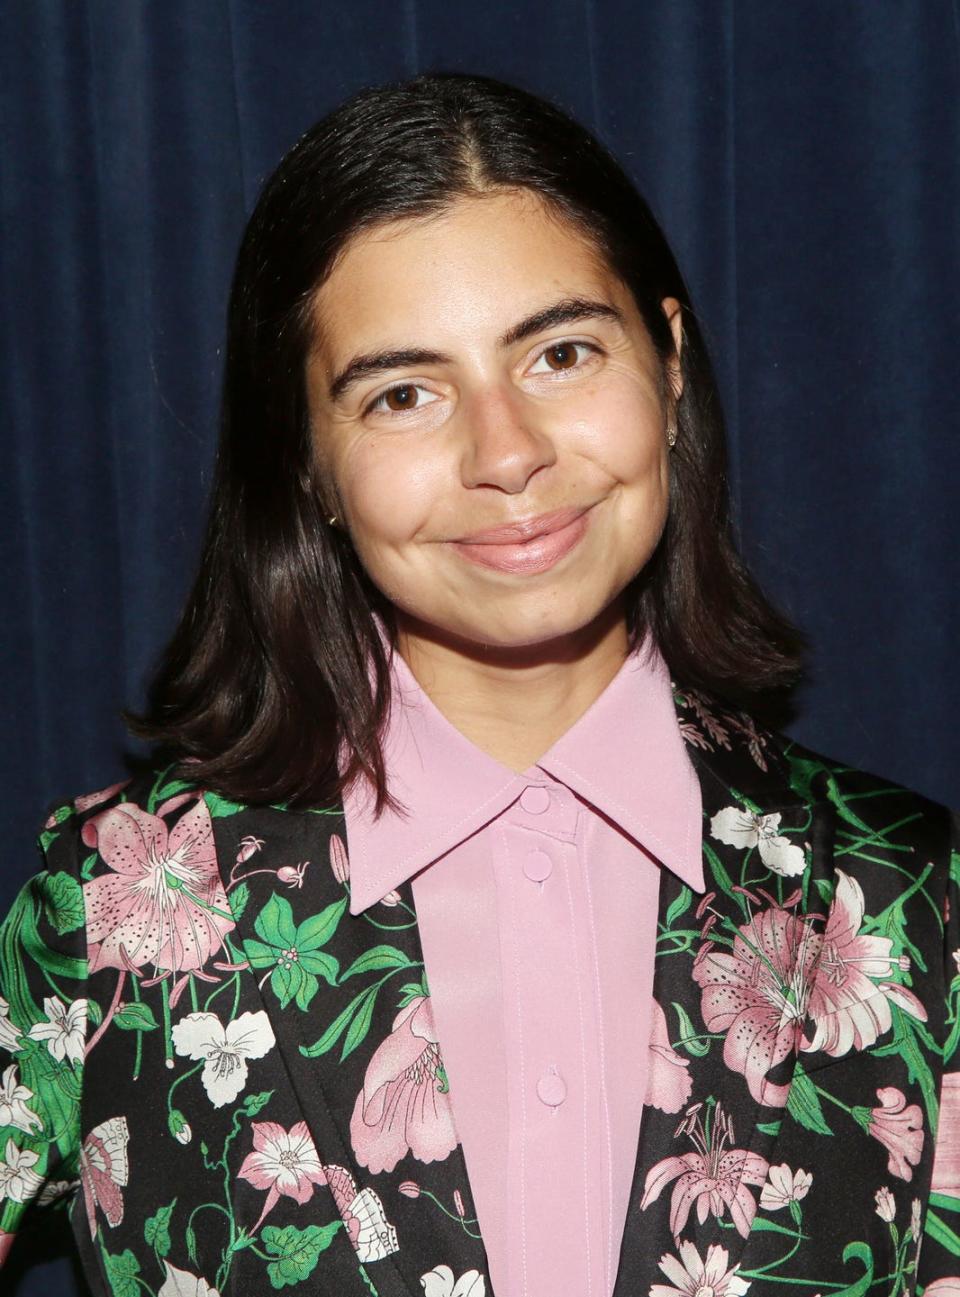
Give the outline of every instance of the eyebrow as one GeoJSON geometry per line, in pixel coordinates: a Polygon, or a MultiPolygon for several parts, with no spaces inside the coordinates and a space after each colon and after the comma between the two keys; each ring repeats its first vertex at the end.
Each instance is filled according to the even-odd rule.
{"type": "MultiPolygon", "coordinates": [[[[606,301],[575,296],[562,299],[527,316],[509,329],[496,340],[498,348],[503,349],[546,329],[588,318],[610,319],[625,327],[625,319],[622,311],[606,301]]],[[[334,403],[340,401],[351,387],[368,376],[391,369],[416,365],[451,364],[453,359],[444,353],[422,348],[381,349],[354,357],[329,384],[329,400],[334,403]]]]}

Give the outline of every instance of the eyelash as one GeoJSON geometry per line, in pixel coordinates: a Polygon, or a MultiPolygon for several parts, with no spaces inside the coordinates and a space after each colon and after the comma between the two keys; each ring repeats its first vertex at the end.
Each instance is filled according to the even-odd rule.
{"type": "MultiPolygon", "coordinates": [[[[412,387],[417,388],[422,385],[410,382],[400,382],[390,387],[373,399],[363,410],[364,417],[378,411],[385,414],[390,418],[398,418],[415,411],[418,407],[405,411],[392,411],[385,408],[382,404],[387,396],[392,392],[412,387]]],[[[602,348],[597,344],[583,340],[575,339],[563,339],[551,343],[542,350],[536,358],[535,363],[550,351],[560,347],[582,347],[595,354],[602,354],[602,348]]],[[[569,370],[561,370],[554,373],[573,372],[569,370]]],[[[577,365],[573,369],[579,369],[582,365],[577,365]]]]}

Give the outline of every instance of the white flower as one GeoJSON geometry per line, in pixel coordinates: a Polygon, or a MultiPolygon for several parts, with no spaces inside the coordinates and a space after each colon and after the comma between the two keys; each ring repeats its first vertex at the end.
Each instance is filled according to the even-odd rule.
{"type": "Polygon", "coordinates": [[[922,1204],[920,1199],[913,1199],[911,1207],[911,1221],[910,1230],[915,1240],[919,1240],[921,1236],[922,1212],[922,1204]]]}
{"type": "Polygon", "coordinates": [[[30,1038],[37,1040],[46,1040],[51,1055],[59,1062],[68,1057],[72,1063],[79,1064],[83,1062],[87,1011],[87,999],[74,1000],[68,1007],[57,997],[45,997],[44,1010],[48,1021],[34,1024],[28,1033],[30,1038]]]}
{"type": "Polygon", "coordinates": [[[219,1297],[218,1291],[207,1283],[206,1280],[179,1269],[164,1261],[166,1276],[165,1280],[158,1293],[158,1297],[219,1297]]]}
{"type": "Polygon", "coordinates": [[[427,1297],[486,1297],[485,1278],[475,1269],[467,1270],[455,1283],[452,1268],[442,1263],[422,1276],[420,1281],[427,1297]]]}
{"type": "Polygon", "coordinates": [[[34,1092],[17,1082],[17,1065],[11,1064],[4,1070],[0,1087],[0,1127],[12,1126],[28,1134],[34,1129],[41,1129],[44,1123],[37,1114],[26,1106],[27,1101],[34,1097],[34,1092]]]}
{"type": "Polygon", "coordinates": [[[767,1181],[762,1188],[760,1204],[765,1211],[777,1210],[787,1206],[792,1202],[801,1200],[807,1195],[812,1183],[812,1174],[801,1169],[793,1172],[787,1163],[769,1168],[767,1181]]]}
{"type": "Polygon", "coordinates": [[[761,860],[772,871],[782,876],[796,876],[802,874],[806,866],[804,851],[801,847],[778,833],[781,817],[779,812],[766,815],[759,815],[743,808],[731,806],[721,810],[711,820],[711,835],[723,843],[743,849],[758,847],[761,860]]]}
{"type": "Polygon", "coordinates": [[[266,1013],[262,1010],[252,1013],[246,1011],[224,1028],[217,1016],[211,1013],[190,1013],[172,1028],[172,1038],[176,1052],[195,1060],[206,1059],[201,1079],[211,1103],[218,1108],[234,1100],[245,1086],[247,1078],[247,1059],[260,1059],[274,1046],[275,1038],[266,1013]]]}
{"type": "Polygon", "coordinates": [[[31,1150],[18,1148],[12,1138],[8,1138],[5,1153],[5,1160],[0,1163],[0,1199],[9,1199],[16,1202],[27,1202],[34,1197],[43,1184],[42,1177],[31,1169],[38,1159],[38,1153],[31,1150]]]}
{"type": "Polygon", "coordinates": [[[18,1027],[9,1019],[9,1004],[4,998],[0,996],[0,1047],[12,1053],[24,1047],[20,1043],[22,1034],[18,1027]]]}
{"type": "Polygon", "coordinates": [[[680,1259],[666,1254],[662,1257],[658,1265],[673,1286],[654,1284],[650,1289],[650,1297],[697,1297],[709,1293],[711,1297],[743,1297],[750,1287],[750,1282],[737,1276],[738,1265],[727,1271],[728,1252],[718,1245],[710,1245],[703,1260],[692,1242],[682,1240],[679,1244],[680,1259]]]}
{"type": "Polygon", "coordinates": [[[64,1180],[53,1180],[45,1182],[37,1198],[38,1207],[51,1204],[77,1188],[80,1184],[79,1180],[68,1181],[64,1180]]]}
{"type": "Polygon", "coordinates": [[[885,1222],[892,1223],[896,1214],[896,1204],[890,1189],[885,1186],[877,1190],[875,1194],[876,1208],[876,1214],[885,1222]]]}

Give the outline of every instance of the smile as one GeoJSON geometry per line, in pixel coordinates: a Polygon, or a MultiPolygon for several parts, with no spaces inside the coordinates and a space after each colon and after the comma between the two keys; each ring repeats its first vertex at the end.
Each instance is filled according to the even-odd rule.
{"type": "Polygon", "coordinates": [[[526,541],[499,543],[472,543],[465,541],[450,542],[454,550],[470,562],[498,571],[519,574],[537,574],[548,570],[554,566],[578,545],[588,529],[590,513],[588,508],[565,526],[536,536],[526,541]]]}

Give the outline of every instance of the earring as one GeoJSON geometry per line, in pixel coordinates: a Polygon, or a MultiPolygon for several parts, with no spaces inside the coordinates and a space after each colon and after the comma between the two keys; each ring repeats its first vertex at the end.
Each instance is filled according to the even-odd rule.
{"type": "Polygon", "coordinates": [[[337,526],[339,522],[338,516],[334,514],[327,519],[328,524],[331,526],[337,526]]]}
{"type": "Polygon", "coordinates": [[[669,448],[673,448],[677,439],[677,426],[673,426],[667,428],[667,439],[669,448]]]}

